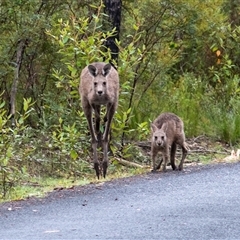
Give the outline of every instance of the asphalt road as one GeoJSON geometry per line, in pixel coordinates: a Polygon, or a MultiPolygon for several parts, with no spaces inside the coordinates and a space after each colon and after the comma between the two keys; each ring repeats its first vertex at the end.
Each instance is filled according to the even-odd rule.
{"type": "Polygon", "coordinates": [[[165,173],[148,174],[124,179],[110,181],[103,184],[93,184],[68,190],[57,191],[42,199],[30,199],[25,201],[9,203],[0,205],[0,239],[120,239],[240,239],[240,163],[234,164],[223,164],[210,166],[185,168],[183,172],[174,172],[170,170],[165,173]]]}

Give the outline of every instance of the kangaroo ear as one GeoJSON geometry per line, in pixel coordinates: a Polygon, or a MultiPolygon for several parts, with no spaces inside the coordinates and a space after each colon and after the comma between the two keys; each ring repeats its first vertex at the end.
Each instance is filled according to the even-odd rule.
{"type": "Polygon", "coordinates": [[[92,65],[88,65],[88,69],[90,73],[93,77],[96,77],[98,73],[98,71],[96,67],[92,65]]]}
{"type": "Polygon", "coordinates": [[[102,70],[102,74],[105,78],[109,73],[112,66],[110,65],[112,64],[106,64],[102,70]]]}
{"type": "Polygon", "coordinates": [[[158,129],[157,126],[155,124],[151,123],[151,128],[152,132],[158,131],[156,130],[158,129]]]}
{"type": "Polygon", "coordinates": [[[168,127],[168,123],[163,123],[162,127],[160,128],[165,132],[166,132],[168,127]]]}

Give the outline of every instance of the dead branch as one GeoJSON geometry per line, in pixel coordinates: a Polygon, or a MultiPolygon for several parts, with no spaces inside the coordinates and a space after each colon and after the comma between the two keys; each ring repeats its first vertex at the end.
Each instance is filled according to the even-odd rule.
{"type": "Polygon", "coordinates": [[[127,161],[123,159],[119,158],[115,158],[115,160],[116,160],[121,164],[125,166],[134,167],[141,168],[145,168],[145,167],[139,164],[133,162],[127,161]]]}
{"type": "Polygon", "coordinates": [[[227,155],[230,153],[226,152],[219,151],[213,150],[201,149],[197,149],[195,150],[191,150],[187,153],[190,154],[198,153],[205,154],[219,154],[226,155],[227,153],[227,155]]]}
{"type": "MultiPolygon", "coordinates": [[[[231,152],[227,150],[225,151],[210,150],[198,145],[197,143],[195,143],[187,145],[189,146],[190,150],[188,153],[189,154],[197,154],[195,153],[204,154],[218,154],[227,155],[231,153],[231,152]]],[[[151,142],[147,141],[142,141],[144,142],[136,142],[135,145],[144,149],[144,148],[146,149],[150,149],[151,147],[151,142]]]]}

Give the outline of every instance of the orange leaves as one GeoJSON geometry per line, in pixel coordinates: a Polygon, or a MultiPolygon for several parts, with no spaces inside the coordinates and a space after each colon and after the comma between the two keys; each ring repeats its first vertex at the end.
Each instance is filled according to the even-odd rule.
{"type": "Polygon", "coordinates": [[[221,51],[219,50],[218,51],[217,49],[216,54],[218,58],[221,54],[221,51]]]}
{"type": "Polygon", "coordinates": [[[219,50],[216,51],[217,60],[217,64],[220,64],[221,62],[221,58],[220,60],[221,56],[221,51],[219,50]]]}

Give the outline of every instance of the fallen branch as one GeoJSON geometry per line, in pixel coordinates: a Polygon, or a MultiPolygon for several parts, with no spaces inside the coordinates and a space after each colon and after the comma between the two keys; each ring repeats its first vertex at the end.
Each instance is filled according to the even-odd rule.
{"type": "Polygon", "coordinates": [[[144,142],[136,142],[135,145],[142,148],[149,148],[150,150],[151,146],[151,142],[150,141],[146,141],[144,142]]]}
{"type": "Polygon", "coordinates": [[[115,158],[115,160],[116,160],[121,164],[125,166],[134,167],[141,168],[145,168],[145,167],[139,164],[133,162],[127,161],[123,159],[119,158],[115,158]]]}
{"type": "Polygon", "coordinates": [[[195,153],[210,154],[221,154],[226,155],[227,153],[227,155],[230,153],[226,152],[212,150],[202,149],[197,149],[195,150],[190,150],[188,153],[188,154],[195,153]]]}
{"type": "MultiPolygon", "coordinates": [[[[194,143],[196,144],[188,144],[188,145],[190,149],[191,150],[187,153],[190,154],[198,153],[205,154],[218,154],[227,155],[231,153],[226,150],[224,153],[223,151],[209,150],[200,146],[197,145],[199,144],[194,143]]],[[[134,143],[139,147],[144,148],[151,149],[151,143],[146,141],[144,142],[140,142],[134,143]]],[[[177,151],[179,152],[180,150],[178,149],[177,151]]]]}

